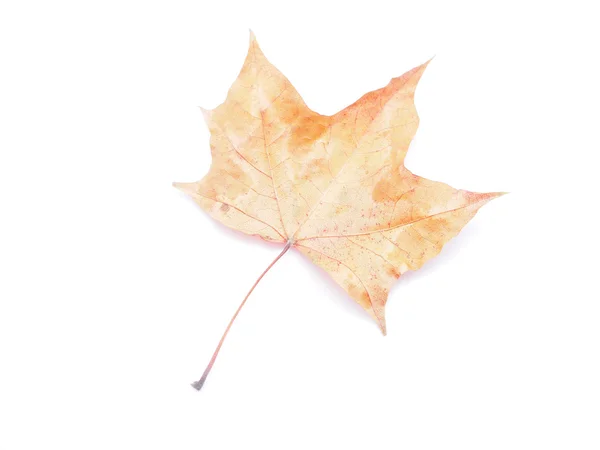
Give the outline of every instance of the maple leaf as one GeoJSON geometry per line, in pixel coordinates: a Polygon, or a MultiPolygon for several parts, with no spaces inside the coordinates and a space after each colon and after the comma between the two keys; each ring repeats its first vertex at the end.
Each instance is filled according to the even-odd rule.
{"type": "Polygon", "coordinates": [[[384,335],[386,331],[384,309],[391,285],[406,271],[419,269],[425,262],[439,253],[445,243],[455,236],[483,205],[504,193],[478,193],[455,189],[445,184],[414,175],[404,165],[404,159],[419,122],[414,103],[415,88],[428,63],[423,64],[392,80],[387,86],[368,93],[351,105],[331,116],[321,115],[309,109],[289,81],[265,57],[251,32],[248,54],[240,73],[230,89],[224,103],[210,111],[202,110],[211,134],[212,165],[207,175],[196,183],[173,183],[190,196],[211,216],[231,228],[274,242],[285,244],[283,250],[258,279],[232,318],[203,376],[194,386],[200,389],[235,318],[258,282],[279,258],[291,248],[295,248],[324,270],[375,319],[384,335]]]}

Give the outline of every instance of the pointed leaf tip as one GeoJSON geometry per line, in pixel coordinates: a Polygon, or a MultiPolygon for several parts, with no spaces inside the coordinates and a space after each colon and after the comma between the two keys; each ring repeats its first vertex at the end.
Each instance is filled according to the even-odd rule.
{"type": "Polygon", "coordinates": [[[489,196],[489,200],[495,199],[503,196],[507,194],[509,194],[509,192],[493,192],[488,194],[489,196]]]}
{"type": "Polygon", "coordinates": [[[433,56],[423,63],[416,68],[421,74],[419,75],[423,75],[422,74],[435,57],[435,55],[433,56]]]}
{"type": "Polygon", "coordinates": [[[387,335],[387,331],[386,322],[385,316],[381,316],[383,317],[378,317],[377,320],[379,327],[384,337],[385,336],[387,335]]]}
{"type": "Polygon", "coordinates": [[[203,116],[205,122],[208,124],[210,120],[212,114],[212,110],[209,110],[204,108],[200,106],[198,106],[203,116]]]}
{"type": "Polygon", "coordinates": [[[196,187],[197,183],[193,182],[173,182],[172,185],[174,187],[185,193],[185,194],[192,195],[196,193],[196,187]]]}
{"type": "Polygon", "coordinates": [[[249,55],[252,51],[256,54],[261,54],[262,56],[262,51],[257,40],[256,36],[253,31],[249,28],[249,44],[248,53],[249,55]]]}

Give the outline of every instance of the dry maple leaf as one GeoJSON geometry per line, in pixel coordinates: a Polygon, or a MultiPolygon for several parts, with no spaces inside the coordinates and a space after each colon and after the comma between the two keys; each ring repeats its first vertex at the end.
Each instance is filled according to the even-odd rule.
{"type": "Polygon", "coordinates": [[[404,159],[419,122],[414,103],[414,90],[428,63],[423,64],[392,80],[388,85],[365,95],[348,107],[331,116],[321,115],[309,109],[293,86],[265,57],[251,32],[248,54],[240,73],[230,89],[225,101],[212,111],[202,110],[211,134],[212,166],[201,182],[173,184],[191,196],[210,215],[228,227],[284,245],[283,250],[258,279],[232,318],[202,378],[192,385],[200,390],[213,364],[232,323],[257,283],[281,256],[293,246],[325,271],[376,320],[382,332],[386,333],[384,309],[390,287],[406,270],[415,270],[439,253],[444,244],[456,235],[484,204],[503,193],[477,193],[461,190],[414,175],[404,165],[404,159]]]}

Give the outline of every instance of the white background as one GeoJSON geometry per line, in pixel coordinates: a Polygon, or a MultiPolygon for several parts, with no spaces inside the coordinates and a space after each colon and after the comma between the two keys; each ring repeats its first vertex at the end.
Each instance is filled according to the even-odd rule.
{"type": "Polygon", "coordinates": [[[0,449],[17,449],[580,449],[600,449],[600,353],[597,196],[599,80],[597,15],[590,2],[391,2],[130,1],[4,1],[0,10],[0,449]],[[388,336],[382,337],[374,322],[323,273],[294,251],[287,254],[260,283],[237,321],[203,390],[198,393],[188,385],[201,374],[227,322],[250,286],[281,248],[221,227],[170,185],[172,181],[197,181],[209,168],[208,134],[196,105],[212,108],[222,102],[245,57],[250,27],[268,58],[290,79],[312,109],[329,115],[434,55],[415,96],[422,122],[406,162],[409,169],[420,175],[473,191],[511,191],[509,195],[486,205],[464,231],[420,271],[405,275],[392,290],[387,308],[388,336]]]}

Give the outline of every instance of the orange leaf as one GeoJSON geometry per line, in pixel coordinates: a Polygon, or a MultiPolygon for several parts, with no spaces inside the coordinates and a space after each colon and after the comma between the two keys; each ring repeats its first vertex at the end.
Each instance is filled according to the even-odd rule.
{"type": "Polygon", "coordinates": [[[503,193],[477,193],[461,190],[414,175],[404,165],[404,159],[419,122],[414,103],[414,90],[428,63],[423,64],[394,79],[385,87],[368,93],[353,104],[331,116],[324,116],[309,109],[293,86],[266,58],[251,33],[248,55],[238,77],[230,89],[225,102],[211,111],[202,110],[211,134],[212,165],[207,175],[196,183],[174,183],[213,217],[231,228],[272,241],[287,244],[283,252],[294,247],[324,270],[375,319],[384,335],[386,331],[384,309],[390,287],[396,279],[408,270],[415,270],[439,253],[444,244],[454,237],[485,203],[503,193]]]}

